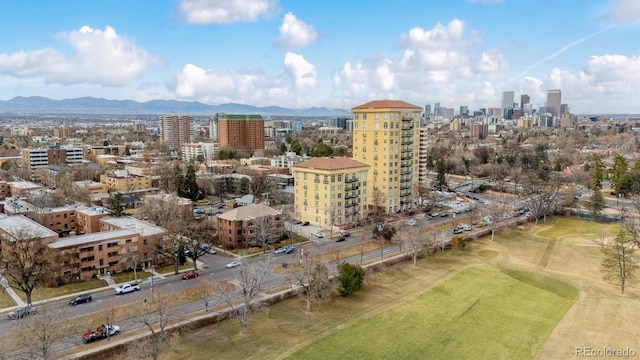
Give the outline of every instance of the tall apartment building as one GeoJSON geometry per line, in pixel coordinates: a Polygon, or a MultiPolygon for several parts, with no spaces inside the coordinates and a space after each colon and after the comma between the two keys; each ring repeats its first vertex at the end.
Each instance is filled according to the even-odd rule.
{"type": "Polygon", "coordinates": [[[218,117],[216,116],[211,116],[209,120],[210,121],[209,130],[209,136],[211,141],[213,142],[217,142],[219,141],[218,130],[218,117]]]}
{"type": "Polygon", "coordinates": [[[548,90],[547,97],[546,107],[546,111],[551,114],[555,117],[560,117],[561,101],[561,90],[548,90]]]}
{"type": "Polygon", "coordinates": [[[216,115],[218,126],[218,140],[220,148],[228,148],[238,150],[257,150],[264,149],[265,144],[264,135],[264,119],[259,115],[232,115],[220,113],[216,115]]]}
{"type": "Polygon", "coordinates": [[[418,181],[420,127],[420,107],[398,100],[376,100],[353,108],[353,158],[372,167],[367,185],[368,202],[370,206],[382,206],[386,212],[391,213],[411,208],[416,194],[418,181]]]}
{"type": "Polygon", "coordinates": [[[345,224],[354,224],[364,219],[368,215],[367,202],[367,192],[369,165],[346,157],[332,157],[328,158],[313,158],[297,164],[292,168],[294,179],[295,213],[296,218],[302,221],[308,221],[315,226],[326,227],[339,226],[345,224]]]}
{"type": "Polygon", "coordinates": [[[487,138],[489,132],[489,128],[488,124],[472,124],[469,126],[470,134],[470,138],[473,139],[486,139],[486,136],[487,138]]]}
{"type": "Polygon", "coordinates": [[[429,147],[428,128],[426,127],[421,127],[419,130],[419,165],[418,176],[419,184],[426,184],[428,177],[428,151],[429,147]]]}
{"type": "Polygon", "coordinates": [[[180,116],[172,113],[170,116],[161,116],[160,121],[161,138],[162,142],[167,143],[170,149],[180,153],[182,144],[194,142],[194,134],[193,121],[192,117],[186,115],[180,116]]]}

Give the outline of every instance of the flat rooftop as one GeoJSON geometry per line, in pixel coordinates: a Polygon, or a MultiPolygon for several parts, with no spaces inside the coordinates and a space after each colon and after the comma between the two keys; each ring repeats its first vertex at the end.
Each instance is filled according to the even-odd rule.
{"type": "Polygon", "coordinates": [[[118,227],[122,229],[126,229],[134,231],[138,233],[143,236],[147,236],[163,234],[166,231],[162,228],[153,224],[131,217],[115,217],[105,218],[101,219],[101,221],[114,226],[118,227]]]}
{"type": "Polygon", "coordinates": [[[37,237],[48,237],[52,236],[57,237],[57,233],[26,217],[22,215],[14,215],[8,216],[0,217],[0,229],[14,237],[20,236],[20,232],[23,231],[30,236],[37,237]]]}
{"type": "Polygon", "coordinates": [[[131,236],[132,237],[138,235],[138,233],[134,231],[126,229],[122,229],[118,230],[106,231],[76,236],[61,238],[49,244],[50,247],[55,249],[70,247],[98,242],[103,242],[109,240],[118,239],[131,236]]]}

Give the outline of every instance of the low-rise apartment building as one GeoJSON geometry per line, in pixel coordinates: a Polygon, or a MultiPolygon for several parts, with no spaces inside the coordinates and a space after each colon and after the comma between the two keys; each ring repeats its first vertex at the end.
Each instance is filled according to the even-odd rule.
{"type": "Polygon", "coordinates": [[[295,216],[298,220],[307,221],[316,226],[325,227],[340,226],[357,223],[365,219],[368,213],[367,206],[367,181],[369,165],[360,162],[347,157],[328,157],[326,158],[314,158],[298,164],[293,167],[295,202],[295,216]]]}
{"type": "Polygon", "coordinates": [[[263,204],[254,204],[247,206],[241,206],[227,212],[218,216],[217,223],[218,234],[219,240],[226,249],[245,248],[249,246],[261,245],[266,239],[268,243],[275,242],[281,238],[284,232],[284,220],[281,212],[263,204]]]}
{"type": "Polygon", "coordinates": [[[151,188],[151,178],[148,176],[138,176],[132,175],[126,170],[115,170],[112,175],[100,175],[100,182],[106,185],[108,189],[108,191],[113,192],[127,193],[151,188]]]}
{"type": "Polygon", "coordinates": [[[45,207],[41,208],[27,202],[18,198],[9,198],[5,201],[4,208],[4,213],[8,215],[16,215],[21,214],[31,219],[62,236],[67,236],[77,230],[76,223],[76,213],[75,208],[71,206],[67,206],[48,208],[45,207]]]}

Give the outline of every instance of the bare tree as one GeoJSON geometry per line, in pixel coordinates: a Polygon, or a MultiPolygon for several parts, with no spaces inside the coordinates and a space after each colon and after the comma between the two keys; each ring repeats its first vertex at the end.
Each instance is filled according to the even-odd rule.
{"type": "Polygon", "coordinates": [[[24,227],[20,228],[16,227],[9,233],[4,234],[2,240],[4,243],[2,254],[3,276],[16,286],[18,290],[24,292],[28,304],[32,304],[32,292],[37,288],[43,285],[49,280],[54,268],[52,259],[57,255],[41,238],[40,234],[35,230],[24,227]]]}
{"type": "Polygon", "coordinates": [[[242,331],[244,335],[248,335],[249,329],[248,315],[252,312],[260,308],[260,305],[256,298],[262,290],[262,284],[270,270],[270,259],[268,258],[262,261],[250,263],[242,262],[235,275],[235,281],[239,288],[241,299],[239,305],[236,301],[236,297],[234,295],[238,293],[233,291],[223,284],[216,287],[216,295],[219,302],[226,303],[230,309],[230,315],[238,319],[242,327],[242,331]]]}
{"type": "Polygon", "coordinates": [[[255,237],[256,245],[262,247],[264,253],[266,253],[267,247],[270,242],[274,241],[273,226],[274,221],[271,216],[267,215],[253,219],[255,226],[255,237]]]}
{"type": "Polygon", "coordinates": [[[203,278],[199,280],[199,284],[195,288],[198,299],[204,303],[205,307],[205,312],[208,312],[209,305],[215,302],[216,298],[215,289],[216,291],[216,283],[213,279],[209,278],[203,278]]]}
{"type": "Polygon", "coordinates": [[[604,258],[602,262],[602,270],[604,273],[603,279],[608,280],[613,279],[619,283],[621,288],[621,294],[624,294],[626,284],[628,279],[634,278],[634,274],[637,269],[637,265],[633,257],[634,249],[632,237],[628,235],[626,231],[622,228],[618,233],[612,243],[602,243],[604,258]]]}
{"type": "MultiPolygon", "coordinates": [[[[100,313],[104,324],[109,326],[113,326],[116,319],[116,310],[117,306],[114,300],[108,300],[102,303],[102,309],[100,313]]],[[[107,341],[110,341],[110,331],[106,331],[107,337],[107,341]]]]}
{"type": "Polygon", "coordinates": [[[503,221],[506,219],[506,216],[510,211],[509,207],[504,203],[490,203],[486,211],[486,214],[482,220],[484,221],[491,231],[491,239],[493,242],[495,233],[499,231],[504,225],[503,221]]]}
{"type": "Polygon", "coordinates": [[[417,260],[424,250],[428,248],[431,241],[431,233],[425,227],[419,226],[420,224],[416,226],[406,226],[404,230],[399,237],[403,239],[409,244],[411,250],[413,261],[413,265],[417,267],[417,260]]]}
{"type": "Polygon", "coordinates": [[[147,328],[150,334],[147,340],[139,343],[132,350],[134,356],[138,358],[150,358],[157,360],[162,352],[171,347],[172,339],[173,334],[168,329],[171,323],[175,321],[178,316],[179,310],[178,306],[179,302],[179,295],[175,293],[169,293],[162,290],[158,289],[149,300],[142,304],[137,305],[136,313],[139,314],[137,321],[147,328]]]}
{"type": "Polygon", "coordinates": [[[328,270],[327,266],[323,263],[320,255],[314,251],[309,249],[301,249],[300,263],[294,264],[286,269],[288,270],[286,276],[292,286],[298,286],[302,290],[302,294],[305,298],[306,302],[306,311],[310,313],[312,301],[315,299],[326,298],[333,289],[333,282],[328,270]]]}
{"type": "Polygon", "coordinates": [[[202,222],[198,223],[190,222],[184,228],[183,246],[185,254],[192,262],[194,270],[198,270],[197,263],[200,258],[205,255],[214,244],[217,238],[214,234],[214,229],[211,223],[207,222],[202,222]]]}
{"type": "Polygon", "coordinates": [[[151,201],[141,207],[138,216],[154,223],[166,229],[165,234],[161,237],[155,238],[149,246],[149,250],[159,256],[167,259],[174,264],[174,274],[178,275],[180,262],[184,262],[186,258],[185,251],[185,244],[187,244],[189,239],[187,236],[188,230],[187,222],[182,219],[182,212],[175,212],[171,206],[163,206],[163,203],[159,201],[151,201]]]}
{"type": "Polygon", "coordinates": [[[59,359],[62,351],[66,348],[62,346],[66,338],[72,335],[73,330],[69,324],[65,309],[51,305],[39,306],[37,313],[26,317],[16,324],[12,334],[19,347],[19,353],[18,358],[37,359],[47,360],[50,359],[59,359]]]}

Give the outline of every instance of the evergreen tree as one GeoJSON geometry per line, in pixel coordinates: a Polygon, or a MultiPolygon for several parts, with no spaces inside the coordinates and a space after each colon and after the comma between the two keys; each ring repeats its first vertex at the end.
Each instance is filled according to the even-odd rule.
{"type": "Polygon", "coordinates": [[[339,288],[338,290],[341,296],[345,297],[351,294],[361,288],[364,281],[365,274],[363,269],[358,265],[353,265],[347,262],[343,262],[339,267],[338,272],[339,270],[338,280],[339,284],[339,288]]]}
{"type": "Polygon", "coordinates": [[[282,142],[280,145],[280,152],[283,154],[287,152],[287,146],[285,142],[282,142]]]}
{"type": "Polygon", "coordinates": [[[295,139],[291,142],[290,147],[290,151],[294,152],[298,155],[301,155],[302,153],[302,147],[298,140],[296,139],[295,139]]]}
{"type": "Polygon", "coordinates": [[[187,168],[187,172],[184,178],[183,183],[183,189],[182,187],[183,194],[179,196],[181,196],[192,200],[193,201],[197,201],[199,194],[199,188],[196,181],[196,175],[194,166],[190,163],[187,168]]]}
{"type": "Polygon", "coordinates": [[[592,194],[590,200],[590,206],[593,217],[596,221],[598,219],[602,210],[604,209],[605,205],[604,198],[601,190],[599,189],[595,189],[592,194]]]}
{"type": "Polygon", "coordinates": [[[591,182],[591,186],[592,190],[602,190],[602,182],[603,178],[604,166],[602,160],[596,155],[593,159],[592,175],[591,182]]]}
{"type": "Polygon", "coordinates": [[[124,204],[122,194],[118,192],[107,200],[107,206],[109,209],[109,215],[113,217],[119,217],[126,216],[126,208],[124,204]]]}
{"type": "Polygon", "coordinates": [[[438,158],[436,164],[437,172],[436,181],[434,185],[435,189],[440,191],[447,190],[448,188],[445,175],[445,166],[444,162],[442,158],[438,158]]]}
{"type": "Polygon", "coordinates": [[[184,175],[182,169],[179,165],[175,165],[174,168],[174,174],[173,178],[174,182],[174,189],[175,187],[177,193],[179,194],[182,192],[184,181],[184,175]]]}
{"type": "Polygon", "coordinates": [[[623,183],[625,179],[627,172],[628,163],[624,157],[619,154],[615,156],[613,165],[611,173],[611,178],[612,184],[617,194],[621,192],[623,183]]]}

